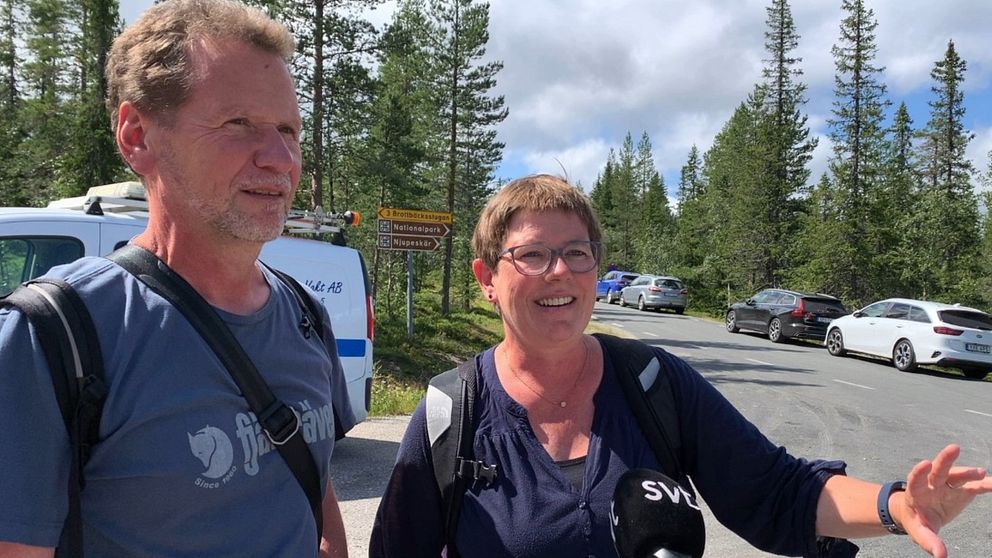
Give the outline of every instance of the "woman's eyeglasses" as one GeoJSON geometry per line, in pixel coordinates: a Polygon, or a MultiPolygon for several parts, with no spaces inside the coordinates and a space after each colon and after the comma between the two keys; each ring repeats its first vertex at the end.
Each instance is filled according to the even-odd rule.
{"type": "Polygon", "coordinates": [[[554,266],[557,259],[561,258],[572,273],[585,273],[597,267],[601,251],[601,243],[590,241],[574,241],[557,250],[540,243],[523,245],[511,247],[499,254],[500,259],[506,255],[510,255],[510,260],[517,271],[523,275],[532,276],[543,275],[554,266]]]}

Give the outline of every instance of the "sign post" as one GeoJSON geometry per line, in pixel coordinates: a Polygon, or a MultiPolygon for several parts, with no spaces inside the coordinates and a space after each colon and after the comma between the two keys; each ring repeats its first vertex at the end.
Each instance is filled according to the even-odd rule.
{"type": "Polygon", "coordinates": [[[403,209],[382,207],[378,209],[377,248],[381,250],[405,250],[407,254],[408,279],[407,284],[407,337],[413,339],[413,251],[436,251],[440,246],[441,240],[451,234],[452,214],[448,212],[442,212],[414,209],[403,209]]]}

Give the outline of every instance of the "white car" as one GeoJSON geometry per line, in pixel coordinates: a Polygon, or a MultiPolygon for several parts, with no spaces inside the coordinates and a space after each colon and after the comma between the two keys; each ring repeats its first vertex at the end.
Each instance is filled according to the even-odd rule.
{"type": "Polygon", "coordinates": [[[841,356],[848,351],[889,358],[899,371],[913,371],[918,364],[930,364],[960,369],[968,378],[983,379],[992,369],[992,316],[975,308],[918,300],[894,298],[876,302],[852,314],[835,319],[830,325],[826,338],[826,345],[830,355],[841,356]]]}

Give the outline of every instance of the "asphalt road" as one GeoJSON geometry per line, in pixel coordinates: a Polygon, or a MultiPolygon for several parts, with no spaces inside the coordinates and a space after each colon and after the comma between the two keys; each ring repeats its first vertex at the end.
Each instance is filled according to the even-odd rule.
{"type": "MultiPolygon", "coordinates": [[[[812,458],[845,459],[850,475],[878,482],[902,478],[917,461],[930,458],[949,441],[962,445],[962,464],[992,467],[992,382],[973,381],[930,368],[909,374],[899,372],[883,361],[864,358],[836,358],[815,344],[799,342],[773,344],[759,334],[728,334],[721,323],[668,313],[643,312],[597,302],[593,319],[663,348],[691,363],[773,441],[786,447],[792,454],[812,458]]],[[[372,418],[359,426],[336,448],[332,466],[334,482],[344,513],[351,558],[367,556],[369,533],[381,490],[387,480],[407,417],[372,418]]],[[[942,533],[953,558],[992,558],[992,496],[977,501],[942,533]]],[[[743,558],[772,556],[756,550],[724,528],[707,512],[707,556],[743,558]]],[[[886,537],[857,541],[862,550],[858,557],[890,558],[925,555],[904,537],[886,537]]]]}

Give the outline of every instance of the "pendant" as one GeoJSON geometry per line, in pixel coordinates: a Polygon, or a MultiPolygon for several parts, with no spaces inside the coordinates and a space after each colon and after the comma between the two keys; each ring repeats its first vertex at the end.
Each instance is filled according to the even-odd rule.
{"type": "Polygon", "coordinates": [[[560,403],[560,407],[563,408],[564,408],[568,405],[567,404],[565,401],[561,401],[560,403]]]}

